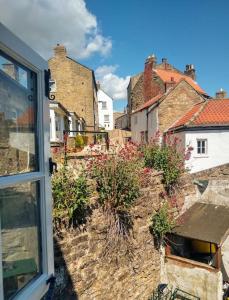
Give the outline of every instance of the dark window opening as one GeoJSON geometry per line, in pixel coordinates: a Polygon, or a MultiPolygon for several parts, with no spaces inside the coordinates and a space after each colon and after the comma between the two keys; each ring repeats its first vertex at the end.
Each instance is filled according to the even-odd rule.
{"type": "Polygon", "coordinates": [[[198,240],[185,238],[177,235],[171,235],[169,238],[169,250],[170,254],[180,257],[186,258],[195,261],[207,264],[208,265],[216,268],[217,266],[217,258],[216,254],[217,252],[217,248],[216,244],[204,241],[200,241],[198,240]]]}

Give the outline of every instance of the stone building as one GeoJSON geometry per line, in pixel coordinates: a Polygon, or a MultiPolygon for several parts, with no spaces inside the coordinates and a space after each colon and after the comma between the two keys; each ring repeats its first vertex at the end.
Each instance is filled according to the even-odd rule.
{"type": "Polygon", "coordinates": [[[97,89],[95,78],[93,70],[81,64],[68,56],[66,49],[63,45],[56,44],[58,45],[54,49],[54,55],[49,61],[49,67],[51,71],[51,92],[55,95],[55,99],[59,102],[69,111],[76,113],[80,117],[84,119],[86,123],[86,130],[94,130],[98,129],[98,112],[97,89]]]}
{"type": "MultiPolygon", "coordinates": [[[[131,77],[127,90],[128,98],[128,126],[130,129],[131,123],[131,113],[153,98],[159,95],[163,95],[167,93],[174,87],[183,79],[198,92],[201,96],[207,97],[207,95],[198,85],[195,81],[196,77],[195,70],[193,65],[186,65],[186,69],[183,73],[170,64],[168,63],[167,59],[163,58],[161,63],[157,65],[157,60],[155,56],[151,55],[146,59],[145,64],[144,71],[138,74],[131,77]]],[[[186,99],[182,100],[186,102],[186,99]]],[[[168,114],[167,117],[171,117],[168,114]]]]}

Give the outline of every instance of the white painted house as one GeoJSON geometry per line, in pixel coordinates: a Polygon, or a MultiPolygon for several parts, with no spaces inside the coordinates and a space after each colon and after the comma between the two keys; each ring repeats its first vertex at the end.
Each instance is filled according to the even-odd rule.
{"type": "Polygon", "coordinates": [[[176,136],[180,138],[184,148],[191,147],[193,148],[190,159],[186,161],[186,167],[193,173],[214,167],[228,163],[229,163],[229,99],[214,99],[210,100],[204,101],[196,105],[175,123],[172,126],[169,130],[169,132],[173,132],[176,136]]]}
{"type": "Polygon", "coordinates": [[[114,126],[113,117],[113,99],[102,90],[98,83],[98,90],[97,94],[98,102],[98,110],[99,122],[99,126],[100,128],[104,128],[106,130],[113,130],[114,126]]]}
{"type": "Polygon", "coordinates": [[[69,134],[70,137],[76,136],[76,132],[73,131],[84,131],[85,129],[85,121],[84,119],[79,117],[75,112],[69,112],[68,118],[69,126],[70,133],[69,134]]]}
{"type": "Polygon", "coordinates": [[[147,143],[156,133],[159,129],[158,116],[158,112],[157,105],[158,107],[158,102],[162,96],[161,94],[160,94],[148,101],[138,109],[134,111],[131,115],[131,126],[132,138],[133,142],[140,143],[147,143]]]}
{"type": "Polygon", "coordinates": [[[63,105],[56,101],[51,100],[49,104],[50,112],[50,142],[53,143],[63,143],[64,141],[64,133],[63,135],[64,130],[68,130],[68,118],[74,119],[73,118],[73,116],[69,114],[69,113],[63,105]]]}

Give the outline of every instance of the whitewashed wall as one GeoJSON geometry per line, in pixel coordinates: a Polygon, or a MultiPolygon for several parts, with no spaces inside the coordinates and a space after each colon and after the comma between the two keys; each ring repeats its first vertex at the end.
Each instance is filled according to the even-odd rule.
{"type": "Polygon", "coordinates": [[[186,165],[190,170],[191,173],[193,173],[210,168],[228,163],[229,161],[229,130],[208,130],[204,131],[185,132],[185,142],[186,146],[191,145],[194,149],[192,152],[190,160],[186,161],[186,165]],[[201,155],[197,154],[197,139],[207,139],[207,155],[201,155]]]}
{"type": "Polygon", "coordinates": [[[218,271],[219,272],[207,270],[198,266],[194,266],[187,262],[185,263],[184,259],[179,262],[168,258],[167,257],[165,265],[165,277],[162,278],[163,282],[167,283],[174,288],[178,288],[194,295],[200,297],[201,300],[222,300],[222,272],[218,271]]]}
{"type": "Polygon", "coordinates": [[[50,141],[53,142],[62,142],[64,141],[63,132],[65,129],[64,120],[65,114],[60,110],[56,110],[52,108],[50,108],[50,141]],[[56,131],[56,120],[57,116],[59,116],[60,128],[60,130],[56,131]]]}
{"type": "Polygon", "coordinates": [[[155,108],[149,112],[148,115],[148,140],[150,143],[150,140],[154,138],[157,131],[159,127],[158,124],[158,110],[159,109],[155,108]]]}
{"type": "Polygon", "coordinates": [[[133,142],[140,143],[141,141],[141,132],[143,131],[147,131],[147,111],[146,109],[135,113],[131,115],[131,126],[132,138],[133,142]],[[137,118],[137,122],[135,122],[135,118],[137,118]]]}
{"type": "Polygon", "coordinates": [[[111,97],[110,97],[104,92],[103,92],[100,88],[97,93],[98,101],[98,109],[99,123],[99,127],[102,127],[106,129],[107,130],[113,130],[114,126],[113,117],[113,101],[111,97]],[[104,122],[104,115],[109,115],[109,123],[104,122]],[[107,109],[102,109],[102,102],[106,102],[107,109]]]}

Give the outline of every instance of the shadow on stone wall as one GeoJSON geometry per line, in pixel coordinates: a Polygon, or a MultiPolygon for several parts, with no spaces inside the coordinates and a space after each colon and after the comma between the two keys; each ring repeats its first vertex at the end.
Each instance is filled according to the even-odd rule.
{"type": "Polygon", "coordinates": [[[55,275],[56,279],[55,292],[54,299],[57,300],[79,300],[77,292],[74,287],[73,281],[68,269],[68,264],[65,260],[66,255],[71,252],[71,248],[68,248],[67,244],[65,249],[64,245],[64,241],[55,237],[54,238],[54,253],[55,275]],[[59,244],[63,241],[62,245],[59,244]]]}

